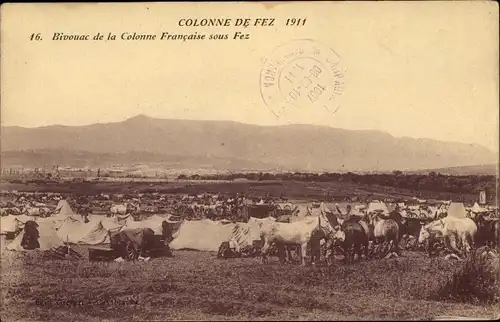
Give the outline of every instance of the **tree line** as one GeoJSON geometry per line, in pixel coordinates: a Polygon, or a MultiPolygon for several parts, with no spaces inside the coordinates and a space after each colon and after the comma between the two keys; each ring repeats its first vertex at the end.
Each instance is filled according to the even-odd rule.
{"type": "Polygon", "coordinates": [[[400,171],[395,171],[391,173],[365,174],[361,174],[349,172],[345,173],[312,173],[302,172],[280,173],[271,173],[261,172],[243,173],[195,175],[179,175],[177,179],[192,180],[233,180],[244,179],[254,181],[269,181],[273,180],[286,181],[319,182],[335,182],[356,184],[375,185],[414,190],[423,190],[440,192],[463,193],[478,193],[482,190],[486,191],[487,195],[491,196],[495,194],[498,178],[493,175],[449,175],[432,172],[427,174],[407,174],[400,171]]]}

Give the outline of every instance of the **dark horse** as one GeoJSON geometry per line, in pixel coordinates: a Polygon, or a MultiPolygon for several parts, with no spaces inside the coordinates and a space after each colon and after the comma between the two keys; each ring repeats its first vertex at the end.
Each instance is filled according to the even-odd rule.
{"type": "Polygon", "coordinates": [[[347,221],[342,224],[341,228],[345,235],[345,239],[343,243],[343,249],[345,257],[345,262],[350,262],[353,260],[356,253],[358,254],[358,259],[361,259],[363,246],[364,246],[365,259],[369,258],[368,257],[368,237],[366,233],[364,228],[357,222],[351,221],[347,221]]]}
{"type": "Polygon", "coordinates": [[[25,223],[24,229],[24,233],[21,241],[21,245],[24,249],[29,250],[40,248],[40,244],[38,240],[40,236],[39,233],[38,229],[39,225],[34,221],[30,220],[25,223]]]}
{"type": "Polygon", "coordinates": [[[483,214],[477,214],[475,222],[476,222],[478,229],[476,236],[476,246],[478,247],[491,245],[491,246],[495,247],[498,245],[500,232],[500,225],[498,219],[486,219],[483,214]]]}

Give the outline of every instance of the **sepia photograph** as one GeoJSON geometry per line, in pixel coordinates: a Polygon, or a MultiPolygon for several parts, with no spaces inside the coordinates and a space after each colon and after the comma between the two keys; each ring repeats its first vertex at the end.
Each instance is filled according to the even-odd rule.
{"type": "Polygon", "coordinates": [[[5,3],[0,8],[0,230],[0,320],[5,321],[107,321],[323,320],[364,321],[387,320],[500,320],[499,127],[499,5],[493,1],[300,1],[294,2],[5,3]]]}

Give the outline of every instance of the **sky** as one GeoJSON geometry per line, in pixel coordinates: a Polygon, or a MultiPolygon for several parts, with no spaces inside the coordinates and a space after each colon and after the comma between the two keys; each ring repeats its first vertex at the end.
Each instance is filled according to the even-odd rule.
{"type": "MultiPolygon", "coordinates": [[[[498,63],[498,7],[492,2],[401,2],[374,3],[296,3],[268,5],[247,3],[105,4],[7,4],[2,7],[1,28],[1,122],[3,126],[35,127],[55,124],[78,125],[121,121],[140,114],[161,118],[212,120],[228,120],[261,125],[314,124],[346,129],[368,129],[384,131],[398,137],[404,136],[480,144],[498,153],[499,84],[498,63]],[[339,58],[338,67],[343,73],[343,92],[336,99],[339,108],[333,113],[318,105],[302,103],[288,107],[278,118],[262,97],[261,72],[280,46],[292,51],[298,48],[294,40],[307,38],[335,52],[339,58]],[[234,23],[237,18],[269,18],[275,19],[273,26],[225,27],[180,27],[179,19],[228,18],[234,23]],[[119,40],[123,32],[161,35],[164,31],[173,34],[228,34],[229,40],[173,40],[135,41],[119,40]],[[94,35],[98,32],[106,36],[110,32],[117,35],[116,41],[65,41],[51,40],[54,33],[94,35]],[[304,26],[285,26],[286,18],[307,19],[304,26]],[[231,39],[236,31],[249,35],[249,39],[231,39]],[[42,41],[29,41],[33,33],[41,33],[42,41]]],[[[333,87],[333,76],[326,70],[324,82],[333,87]]]]}

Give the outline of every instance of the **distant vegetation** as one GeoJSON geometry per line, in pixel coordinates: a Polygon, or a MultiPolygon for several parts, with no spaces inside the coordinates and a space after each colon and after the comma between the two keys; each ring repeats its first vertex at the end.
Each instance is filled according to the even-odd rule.
{"type": "Polygon", "coordinates": [[[498,179],[492,175],[473,175],[457,176],[445,175],[433,172],[426,174],[405,174],[400,171],[394,171],[393,173],[383,174],[358,174],[349,172],[347,173],[305,173],[301,172],[289,173],[265,173],[261,172],[205,175],[180,175],[177,179],[200,180],[230,180],[245,179],[255,181],[267,181],[271,180],[288,181],[317,182],[333,182],[374,185],[413,190],[423,190],[440,192],[461,193],[475,194],[482,190],[486,191],[487,196],[494,196],[496,192],[496,187],[498,179]]]}

